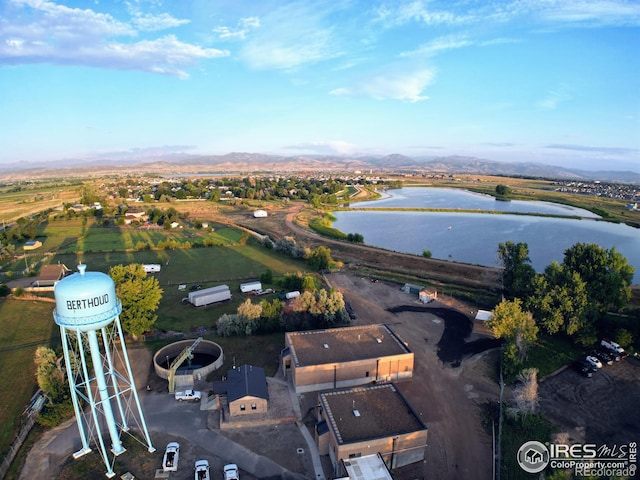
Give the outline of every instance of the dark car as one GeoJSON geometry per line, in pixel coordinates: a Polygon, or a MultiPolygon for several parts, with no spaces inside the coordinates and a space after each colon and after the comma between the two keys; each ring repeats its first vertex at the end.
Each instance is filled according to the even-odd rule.
{"type": "Polygon", "coordinates": [[[195,285],[190,286],[189,290],[192,291],[200,290],[203,287],[199,284],[195,284],[195,285]]]}
{"type": "Polygon", "coordinates": [[[352,307],[349,302],[345,301],[345,308],[350,318],[350,319],[355,320],[357,317],[352,307]]]}
{"type": "Polygon", "coordinates": [[[613,364],[613,360],[611,356],[607,353],[601,350],[596,350],[591,354],[594,356],[599,359],[602,363],[607,365],[611,365],[613,364]]]}
{"type": "Polygon", "coordinates": [[[573,368],[578,372],[584,376],[590,378],[596,369],[589,363],[583,360],[576,360],[573,364],[573,368]]]}
{"type": "Polygon", "coordinates": [[[622,356],[620,353],[614,350],[610,350],[604,347],[603,346],[600,350],[602,351],[611,357],[616,362],[621,360],[622,356]]]}

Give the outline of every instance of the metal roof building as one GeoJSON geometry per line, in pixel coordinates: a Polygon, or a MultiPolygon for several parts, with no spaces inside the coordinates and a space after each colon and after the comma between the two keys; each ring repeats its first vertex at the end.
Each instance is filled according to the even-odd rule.
{"type": "Polygon", "coordinates": [[[229,406],[229,411],[232,416],[239,415],[257,413],[265,413],[268,408],[268,401],[269,397],[268,390],[264,368],[248,365],[244,365],[228,371],[225,380],[213,383],[213,392],[216,394],[226,394],[227,399],[229,406]]]}

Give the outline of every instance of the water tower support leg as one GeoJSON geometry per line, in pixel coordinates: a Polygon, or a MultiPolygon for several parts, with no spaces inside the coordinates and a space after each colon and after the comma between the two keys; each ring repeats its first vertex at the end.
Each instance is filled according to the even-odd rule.
{"type": "Polygon", "coordinates": [[[117,330],[118,335],[121,340],[121,346],[125,363],[127,376],[132,388],[132,393],[138,410],[140,422],[141,424],[149,452],[152,453],[156,450],[153,446],[148,430],[140,402],[138,393],[133,376],[128,354],[120,322],[119,316],[117,316],[114,323],[117,330]]]}
{"type": "MultiPolygon", "coordinates": [[[[82,422],[82,417],[79,406],[79,402],[76,389],[75,376],[72,367],[72,365],[68,342],[73,340],[67,336],[67,330],[61,326],[60,329],[68,381],[75,415],[82,446],[81,450],[74,452],[73,457],[76,459],[90,452],[91,451],[86,436],[84,426],[82,422]]],[[[76,331],[77,336],[81,334],[76,331]]]]}

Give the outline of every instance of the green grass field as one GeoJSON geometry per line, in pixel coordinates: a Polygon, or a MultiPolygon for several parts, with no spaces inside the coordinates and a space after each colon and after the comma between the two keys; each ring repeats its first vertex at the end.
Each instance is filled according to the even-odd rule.
{"type": "Polygon", "coordinates": [[[160,241],[166,242],[172,240],[182,244],[187,242],[191,243],[209,241],[215,244],[228,245],[238,243],[242,233],[226,226],[215,226],[214,231],[190,229],[146,229],[127,227],[104,227],[99,225],[99,220],[92,218],[84,219],[80,218],[51,220],[40,230],[38,238],[43,244],[43,250],[59,253],[104,252],[128,250],[135,250],[139,242],[156,247],[160,241]]]}
{"type": "Polygon", "coordinates": [[[20,425],[21,415],[37,387],[33,357],[38,345],[53,346],[59,344],[59,330],[52,317],[53,303],[14,300],[9,298],[0,300],[0,368],[3,380],[0,384],[0,456],[4,457],[20,425]]]}

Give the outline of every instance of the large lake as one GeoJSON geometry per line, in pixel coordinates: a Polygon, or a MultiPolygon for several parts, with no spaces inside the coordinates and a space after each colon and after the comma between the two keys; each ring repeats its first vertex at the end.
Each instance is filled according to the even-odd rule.
{"type": "Polygon", "coordinates": [[[336,219],[333,226],[345,233],[358,233],[363,235],[366,244],[396,251],[421,255],[424,249],[430,250],[434,258],[488,266],[498,266],[497,253],[498,245],[507,241],[527,243],[532,266],[540,273],[554,260],[562,263],[564,256],[564,250],[580,242],[597,244],[607,249],[614,247],[635,267],[634,284],[640,280],[640,230],[621,224],[597,221],[597,216],[585,210],[546,202],[511,201],[507,202],[497,201],[492,197],[458,189],[412,187],[387,191],[384,198],[375,201],[354,203],[351,207],[400,207],[493,210],[505,212],[534,213],[582,216],[581,220],[502,214],[497,215],[461,212],[338,211],[333,213],[336,219]]]}

